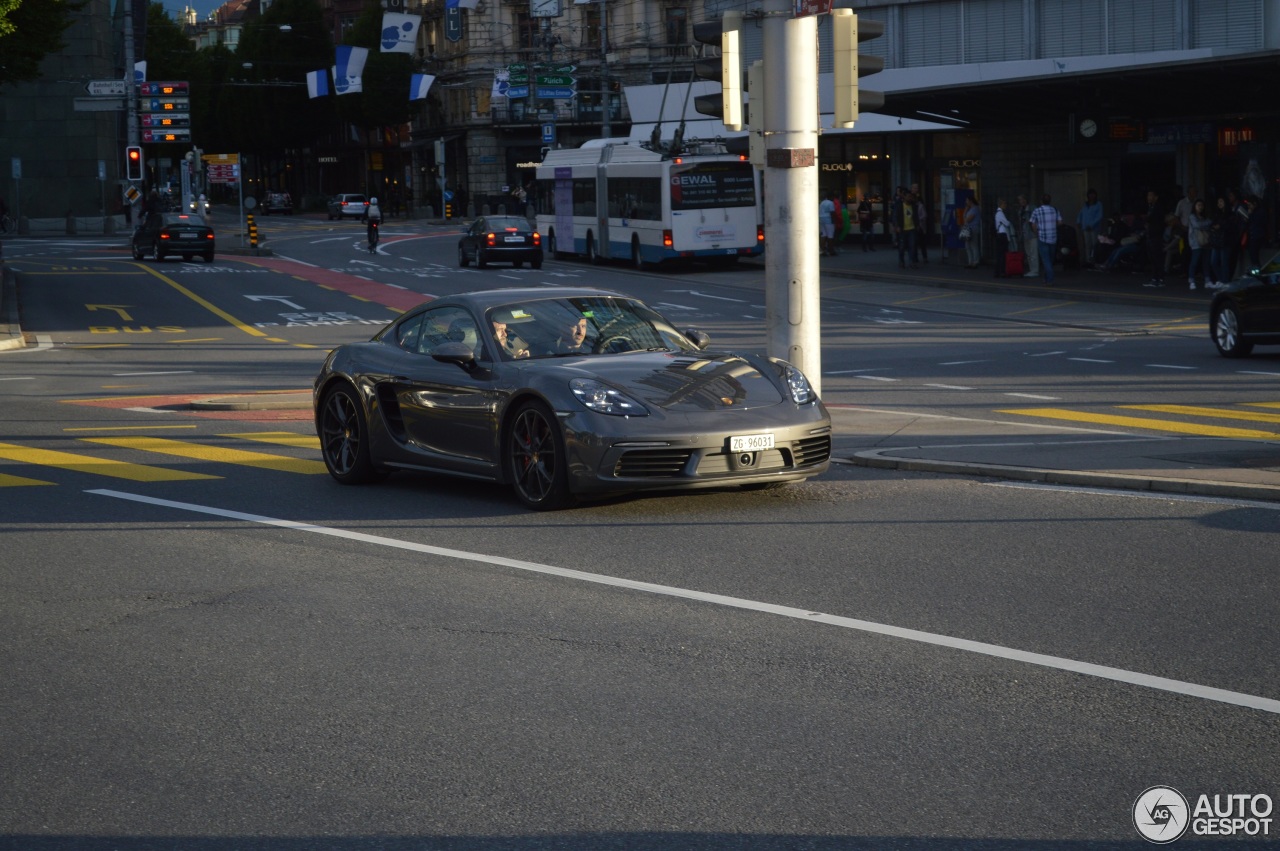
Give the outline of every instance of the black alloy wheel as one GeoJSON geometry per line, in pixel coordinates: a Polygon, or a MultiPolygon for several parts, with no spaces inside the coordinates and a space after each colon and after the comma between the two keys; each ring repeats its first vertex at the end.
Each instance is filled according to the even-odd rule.
{"type": "Polygon", "coordinates": [[[507,455],[515,494],[524,505],[535,510],[556,510],[577,504],[569,490],[567,461],[563,439],[552,412],[538,402],[528,402],[517,411],[507,435],[507,455]]]}
{"type": "Polygon", "coordinates": [[[353,388],[348,385],[341,385],[329,391],[324,398],[320,412],[319,433],[323,458],[328,471],[334,479],[343,484],[354,485],[368,483],[381,477],[373,464],[369,452],[369,437],[366,418],[353,388]]]}

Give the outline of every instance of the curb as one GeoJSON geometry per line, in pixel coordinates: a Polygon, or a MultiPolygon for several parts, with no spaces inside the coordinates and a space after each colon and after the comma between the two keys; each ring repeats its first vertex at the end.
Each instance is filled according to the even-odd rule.
{"type": "Polygon", "coordinates": [[[19,321],[16,296],[16,278],[12,270],[6,265],[0,264],[0,350],[25,348],[25,340],[19,321]]]}
{"type": "Polygon", "coordinates": [[[927,472],[971,476],[983,476],[1010,480],[1098,488],[1119,489],[1162,493],[1271,501],[1280,501],[1280,487],[1172,478],[1135,476],[1113,473],[1090,472],[924,459],[909,459],[886,457],[883,453],[904,450],[897,448],[862,451],[847,459],[849,463],[870,468],[892,469],[915,472],[927,472]]]}

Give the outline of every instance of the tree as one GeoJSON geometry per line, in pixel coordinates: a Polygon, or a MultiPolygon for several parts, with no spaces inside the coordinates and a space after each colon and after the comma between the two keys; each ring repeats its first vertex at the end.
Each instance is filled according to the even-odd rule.
{"type": "Polygon", "coordinates": [[[84,3],[76,0],[0,0],[0,85],[33,81],[40,78],[40,65],[47,55],[59,52],[64,48],[63,33],[73,22],[73,14],[83,8],[84,3]]]}

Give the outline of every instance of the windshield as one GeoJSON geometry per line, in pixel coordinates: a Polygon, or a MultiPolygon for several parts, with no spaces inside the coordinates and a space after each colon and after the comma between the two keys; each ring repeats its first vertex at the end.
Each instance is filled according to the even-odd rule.
{"type": "Polygon", "coordinates": [[[578,298],[530,300],[508,304],[489,310],[488,317],[493,336],[504,360],[615,354],[637,351],[697,351],[696,347],[661,316],[639,302],[611,297],[582,297],[578,298]]]}

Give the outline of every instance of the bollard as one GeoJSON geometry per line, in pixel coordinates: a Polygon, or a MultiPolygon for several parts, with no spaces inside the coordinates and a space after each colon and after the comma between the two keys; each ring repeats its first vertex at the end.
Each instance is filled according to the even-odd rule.
{"type": "Polygon", "coordinates": [[[251,248],[257,248],[258,244],[258,233],[254,215],[250,213],[246,215],[249,238],[251,248]]]}

